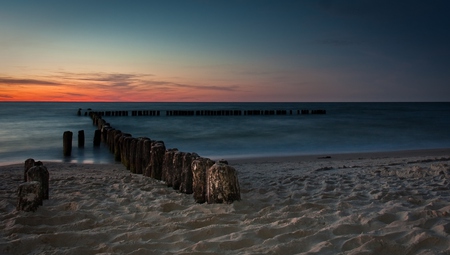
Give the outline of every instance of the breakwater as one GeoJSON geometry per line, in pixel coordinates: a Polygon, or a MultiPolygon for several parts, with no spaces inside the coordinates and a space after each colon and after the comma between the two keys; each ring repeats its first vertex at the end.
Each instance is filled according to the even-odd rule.
{"type": "Polygon", "coordinates": [[[216,162],[208,158],[201,157],[196,153],[182,152],[175,148],[167,149],[163,141],[153,140],[147,137],[134,137],[130,134],[114,129],[98,112],[90,112],[90,116],[93,122],[96,127],[94,139],[94,146],[99,146],[100,141],[105,143],[114,157],[116,161],[120,161],[131,173],[139,174],[159,180],[164,181],[168,187],[186,194],[192,194],[197,203],[232,203],[233,201],[240,200],[240,189],[236,170],[232,167],[224,160],[220,160],[216,162]]]}
{"type": "MultiPolygon", "coordinates": [[[[326,114],[326,110],[321,109],[313,110],[306,109],[298,110],[285,110],[281,109],[267,110],[240,110],[236,109],[234,110],[136,110],[126,111],[122,110],[102,111],[92,111],[88,110],[83,114],[86,115],[94,114],[98,116],[112,117],[117,116],[261,116],[268,115],[266,116],[281,115],[298,115],[321,114],[326,114]]],[[[81,109],[78,110],[78,115],[82,115],[81,109]]]]}

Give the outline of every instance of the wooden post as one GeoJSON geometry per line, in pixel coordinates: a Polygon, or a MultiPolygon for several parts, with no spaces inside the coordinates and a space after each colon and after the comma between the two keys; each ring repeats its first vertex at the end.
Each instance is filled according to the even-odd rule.
{"type": "Polygon", "coordinates": [[[197,158],[198,156],[197,154],[185,153],[183,157],[183,163],[181,175],[180,192],[188,194],[192,194],[193,193],[192,188],[192,179],[193,179],[191,167],[192,162],[193,158],[197,158]]]}
{"type": "Polygon", "coordinates": [[[65,131],[63,135],[63,155],[66,156],[71,156],[72,146],[72,139],[73,133],[69,131],[65,131]]]}
{"type": "Polygon", "coordinates": [[[142,175],[143,174],[147,166],[150,164],[151,160],[151,146],[152,142],[150,138],[143,138],[142,151],[141,171],[142,175]]]}
{"type": "Polygon", "coordinates": [[[130,169],[129,169],[132,173],[136,173],[136,163],[135,161],[136,157],[135,157],[137,146],[138,139],[137,138],[133,138],[131,141],[128,153],[128,158],[130,166],[130,169]]]}
{"type": "Polygon", "coordinates": [[[200,203],[205,203],[206,201],[206,172],[215,162],[211,160],[208,158],[198,158],[194,160],[193,161],[191,167],[193,175],[193,179],[192,183],[193,187],[193,195],[195,202],[200,203]]]}
{"type": "Polygon", "coordinates": [[[113,129],[108,136],[108,144],[110,151],[110,152],[114,154],[116,149],[116,144],[118,141],[118,137],[116,140],[116,136],[119,134],[121,134],[121,131],[119,130],[113,129]]]}
{"type": "Polygon", "coordinates": [[[109,124],[107,124],[103,125],[100,129],[101,129],[101,141],[105,143],[106,145],[107,143],[108,138],[107,138],[109,131],[113,129],[109,124]]]}
{"type": "Polygon", "coordinates": [[[27,171],[27,182],[38,181],[41,185],[42,200],[43,199],[49,199],[49,173],[47,169],[44,165],[39,165],[31,168],[27,171]]]}
{"type": "Polygon", "coordinates": [[[35,162],[35,160],[31,158],[30,158],[26,160],[24,164],[24,180],[26,183],[27,179],[27,172],[30,168],[34,166],[35,162]]]}
{"type": "Polygon", "coordinates": [[[84,130],[79,130],[78,133],[78,146],[79,148],[83,148],[85,143],[85,139],[84,130]]]}
{"type": "Polygon", "coordinates": [[[123,133],[120,137],[117,145],[118,147],[116,151],[115,149],[115,157],[117,161],[121,161],[123,165],[125,165],[126,157],[125,158],[126,153],[125,152],[126,149],[125,148],[126,140],[124,139],[131,137],[131,134],[123,133]]]}
{"type": "Polygon", "coordinates": [[[174,148],[176,149],[168,149],[165,153],[164,157],[162,173],[161,180],[165,181],[167,186],[170,187],[172,187],[173,177],[173,158],[175,153],[178,152],[178,149],[174,148]]]}
{"type": "Polygon", "coordinates": [[[121,148],[121,161],[123,165],[128,169],[126,170],[130,170],[130,163],[128,155],[130,149],[130,145],[133,138],[130,136],[128,136],[124,138],[121,148]]]}
{"type": "Polygon", "coordinates": [[[172,180],[172,185],[173,189],[178,190],[179,190],[181,183],[181,175],[183,164],[183,160],[184,152],[177,151],[174,155],[173,157],[173,161],[172,180]]]}
{"type": "Polygon", "coordinates": [[[116,132],[116,134],[114,138],[114,155],[115,161],[120,161],[121,159],[120,153],[121,143],[121,137],[122,137],[126,134],[124,134],[119,131],[120,132],[116,132]]]}
{"type": "Polygon", "coordinates": [[[39,206],[42,205],[42,200],[41,185],[40,183],[36,181],[31,181],[33,182],[22,183],[24,184],[19,185],[18,192],[18,198],[17,207],[16,205],[17,210],[28,211],[26,212],[32,211],[32,212],[36,211],[39,206]]]}
{"type": "Polygon", "coordinates": [[[98,129],[96,130],[95,131],[93,143],[94,146],[96,147],[100,146],[101,140],[101,130],[98,129]]]}
{"type": "Polygon", "coordinates": [[[151,161],[149,165],[151,168],[150,177],[155,178],[153,179],[161,180],[162,171],[162,167],[164,158],[165,151],[165,147],[164,143],[158,142],[156,142],[154,146],[151,147],[151,161]]]}
{"type": "Polygon", "coordinates": [[[142,174],[142,167],[143,149],[144,138],[140,136],[137,140],[136,144],[135,157],[134,164],[135,162],[135,173],[138,174],[142,174]]]}
{"type": "Polygon", "coordinates": [[[227,203],[229,204],[236,200],[240,200],[240,189],[237,176],[237,172],[234,168],[223,163],[217,163],[207,170],[206,175],[206,199],[209,204],[214,203],[227,203]]]}

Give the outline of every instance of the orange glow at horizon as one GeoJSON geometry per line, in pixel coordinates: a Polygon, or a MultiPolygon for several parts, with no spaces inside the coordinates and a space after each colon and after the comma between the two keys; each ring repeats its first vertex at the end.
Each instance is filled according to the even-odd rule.
{"type": "Polygon", "coordinates": [[[76,81],[69,85],[54,83],[49,85],[43,84],[33,84],[29,82],[22,84],[18,82],[11,84],[0,83],[0,102],[46,102],[50,101],[59,102],[155,102],[184,102],[207,101],[234,101],[239,93],[220,89],[221,88],[204,89],[200,86],[193,86],[193,87],[167,84],[159,85],[151,85],[133,84],[129,86],[123,86],[115,85],[104,81],[98,82],[84,81],[76,81]]]}
{"type": "MultiPolygon", "coordinates": [[[[198,75],[192,76],[185,75],[181,76],[165,76],[141,73],[107,72],[51,72],[44,75],[34,75],[0,76],[0,101],[7,102],[23,101],[32,102],[283,102],[306,101],[320,101],[324,91],[336,91],[331,88],[325,89],[316,83],[298,86],[288,81],[283,82],[265,77],[253,76],[254,77],[231,76],[221,79],[215,79],[208,76],[203,77],[198,75]]],[[[310,72],[306,75],[301,74],[302,78],[314,80],[315,76],[310,72]]],[[[320,75],[322,80],[327,77],[320,75]]]]}

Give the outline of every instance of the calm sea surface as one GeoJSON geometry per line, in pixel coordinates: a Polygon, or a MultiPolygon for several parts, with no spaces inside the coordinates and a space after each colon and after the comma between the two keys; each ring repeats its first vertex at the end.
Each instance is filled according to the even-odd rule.
{"type": "Polygon", "coordinates": [[[202,156],[214,159],[273,155],[318,154],[356,152],[389,151],[417,149],[450,148],[450,103],[10,103],[2,102],[0,106],[0,165],[19,163],[30,157],[36,160],[87,163],[113,163],[113,157],[105,147],[94,148],[92,143],[95,128],[90,118],[83,115],[89,107],[94,111],[147,110],[294,110],[294,115],[255,116],[165,116],[164,112],[159,116],[143,116],[103,117],[113,127],[136,137],[144,136],[156,140],[163,140],[168,148],[176,148],[185,152],[195,152],[202,156]],[[65,130],[74,132],[72,157],[64,157],[62,151],[62,137],[65,130]],[[314,110],[323,109],[327,111],[327,115],[297,115],[295,111],[304,109],[314,110]],[[84,149],[77,149],[77,130],[85,130],[86,144],[84,149]],[[78,108],[82,108],[83,116],[76,116],[78,108]]]}

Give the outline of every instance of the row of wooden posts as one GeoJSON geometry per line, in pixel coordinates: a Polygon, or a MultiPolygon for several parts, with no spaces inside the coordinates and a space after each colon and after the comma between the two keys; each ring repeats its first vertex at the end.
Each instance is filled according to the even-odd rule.
{"type": "MultiPolygon", "coordinates": [[[[115,129],[99,115],[92,111],[90,115],[96,128],[94,136],[94,146],[99,146],[101,142],[104,142],[113,154],[116,161],[120,161],[131,173],[139,174],[159,180],[164,181],[167,186],[186,194],[192,194],[197,203],[232,203],[233,201],[240,200],[240,189],[236,170],[227,163],[224,159],[216,162],[208,158],[202,157],[195,153],[190,153],[182,152],[177,149],[166,149],[165,145],[163,141],[158,141],[145,137],[136,138],[129,134],[115,129]]],[[[68,147],[71,147],[72,132],[66,131],[63,136],[63,151],[65,156],[70,156],[68,147]]],[[[84,141],[84,132],[79,131],[79,141],[78,146],[85,143],[80,141],[80,133],[84,141]]]]}
{"type": "MultiPolygon", "coordinates": [[[[165,111],[155,110],[134,110],[130,112],[128,111],[101,111],[89,112],[89,114],[94,114],[98,116],[152,116],[158,116],[165,115],[161,113],[164,112],[166,116],[243,116],[241,115],[248,116],[275,115],[293,115],[322,114],[326,114],[326,110],[307,110],[302,110],[169,110],[165,111]]],[[[78,115],[81,115],[81,109],[78,110],[78,115]]],[[[88,112],[85,112],[85,115],[88,115],[88,112]]]]}

